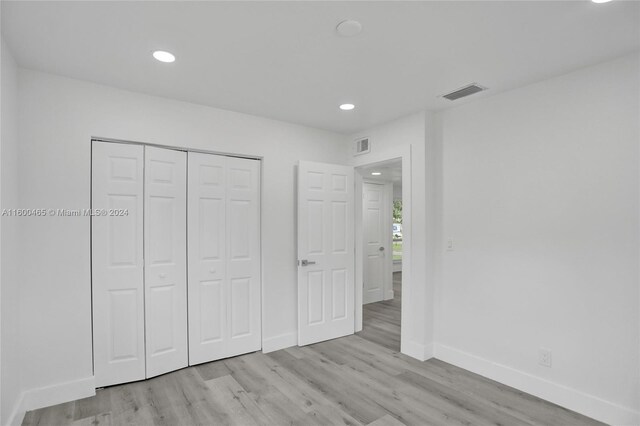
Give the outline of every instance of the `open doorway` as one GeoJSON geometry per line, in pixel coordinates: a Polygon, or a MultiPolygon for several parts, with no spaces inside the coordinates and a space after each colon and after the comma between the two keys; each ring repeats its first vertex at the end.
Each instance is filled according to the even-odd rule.
{"type": "Polygon", "coordinates": [[[356,219],[361,221],[361,235],[357,237],[362,245],[360,253],[362,269],[362,329],[357,335],[380,345],[399,352],[401,347],[401,316],[403,235],[402,216],[402,159],[397,159],[359,167],[355,169],[362,181],[361,190],[358,198],[362,200],[360,209],[356,209],[356,219]]]}

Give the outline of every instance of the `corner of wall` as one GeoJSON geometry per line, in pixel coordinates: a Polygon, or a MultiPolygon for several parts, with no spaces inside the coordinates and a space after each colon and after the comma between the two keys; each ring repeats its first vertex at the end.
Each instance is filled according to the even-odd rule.
{"type": "Polygon", "coordinates": [[[9,426],[17,426],[21,425],[25,416],[26,412],[23,408],[24,395],[26,393],[22,392],[17,400],[15,406],[14,404],[13,410],[8,417],[6,425],[9,426]]]}
{"type": "Polygon", "coordinates": [[[430,348],[431,356],[433,356],[433,346],[435,341],[437,318],[437,298],[441,275],[442,261],[442,247],[443,175],[442,136],[441,117],[439,112],[425,111],[425,191],[426,217],[425,235],[426,247],[426,267],[427,287],[425,291],[425,310],[426,314],[425,341],[430,348]]]}
{"type": "MultiPolygon", "coordinates": [[[[13,424],[21,421],[21,376],[19,334],[20,293],[19,276],[16,265],[16,248],[19,244],[18,224],[13,217],[3,217],[1,227],[1,257],[2,269],[0,273],[0,290],[2,294],[1,323],[0,333],[2,341],[2,350],[0,362],[0,370],[2,375],[0,395],[1,424],[13,424]]],[[[2,208],[18,208],[17,166],[18,134],[18,67],[12,54],[5,41],[0,39],[1,63],[1,92],[0,113],[2,122],[1,143],[1,184],[0,204],[2,208]]]]}
{"type": "Polygon", "coordinates": [[[95,395],[95,378],[92,376],[64,383],[28,390],[23,392],[22,399],[21,408],[24,412],[44,407],[60,404],[95,395]]]}
{"type": "Polygon", "coordinates": [[[425,361],[429,359],[434,357],[434,349],[433,344],[429,343],[425,344],[413,341],[402,342],[401,354],[402,353],[420,361],[425,361]]]}
{"type": "Polygon", "coordinates": [[[10,415],[8,416],[6,426],[17,426],[21,425],[27,411],[68,402],[95,395],[95,378],[92,376],[90,377],[69,382],[41,388],[33,389],[21,392],[10,415]]]}
{"type": "Polygon", "coordinates": [[[297,337],[297,333],[293,332],[285,333],[276,336],[263,339],[262,344],[262,352],[267,353],[291,347],[296,346],[298,342],[297,337]]]}

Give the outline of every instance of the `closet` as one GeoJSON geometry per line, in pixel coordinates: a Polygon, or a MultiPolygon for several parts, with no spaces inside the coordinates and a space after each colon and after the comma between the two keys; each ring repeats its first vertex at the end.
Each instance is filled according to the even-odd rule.
{"type": "Polygon", "coordinates": [[[94,372],[97,387],[145,379],[195,364],[254,351],[261,349],[260,246],[260,162],[256,160],[125,143],[92,141],[92,286],[94,361],[94,372]]]}

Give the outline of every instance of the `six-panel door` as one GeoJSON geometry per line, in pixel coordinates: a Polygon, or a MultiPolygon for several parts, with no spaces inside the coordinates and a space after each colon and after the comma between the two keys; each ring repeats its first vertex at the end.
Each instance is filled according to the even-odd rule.
{"type": "Polygon", "coordinates": [[[189,315],[189,364],[192,365],[224,357],[226,353],[226,343],[228,339],[227,322],[227,288],[225,284],[226,268],[226,157],[197,153],[189,153],[188,190],[188,210],[189,280],[188,285],[189,315]]]}
{"type": "Polygon", "coordinates": [[[347,166],[301,161],[298,168],[298,345],[305,345],[354,333],[354,295],[354,201],[353,168],[347,166]]]}
{"type": "Polygon", "coordinates": [[[365,182],[363,186],[363,224],[364,270],[363,279],[364,283],[363,302],[364,304],[382,301],[384,296],[385,272],[385,247],[388,233],[392,230],[387,226],[384,208],[386,207],[385,196],[385,186],[381,184],[365,182]]]}
{"type": "Polygon", "coordinates": [[[144,207],[145,291],[146,370],[147,378],[188,366],[187,313],[187,278],[186,274],[187,250],[186,240],[187,216],[186,208],[187,188],[186,169],[187,154],[181,151],[151,147],[145,147],[145,203],[144,207]]]}
{"type": "Polygon", "coordinates": [[[260,161],[189,152],[188,198],[189,284],[189,361],[191,365],[258,350],[261,346],[260,261],[260,161]]]}
{"type": "Polygon", "coordinates": [[[261,281],[260,272],[261,268],[260,241],[260,161],[231,157],[226,157],[227,190],[226,205],[227,218],[226,225],[226,269],[228,334],[227,356],[233,356],[261,349],[261,281]]]}
{"type": "Polygon", "coordinates": [[[114,214],[94,215],[91,220],[92,232],[92,286],[95,379],[97,387],[145,379],[145,362],[143,248],[143,220],[144,150],[143,146],[94,142],[92,150],[92,209],[114,214]]]}

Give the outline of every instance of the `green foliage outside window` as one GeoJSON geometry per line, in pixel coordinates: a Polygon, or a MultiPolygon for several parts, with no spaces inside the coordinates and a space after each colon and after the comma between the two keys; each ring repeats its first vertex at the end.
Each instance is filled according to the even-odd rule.
{"type": "Polygon", "coordinates": [[[400,200],[394,200],[393,205],[393,223],[397,223],[401,224],[402,222],[402,201],[400,200]]]}

